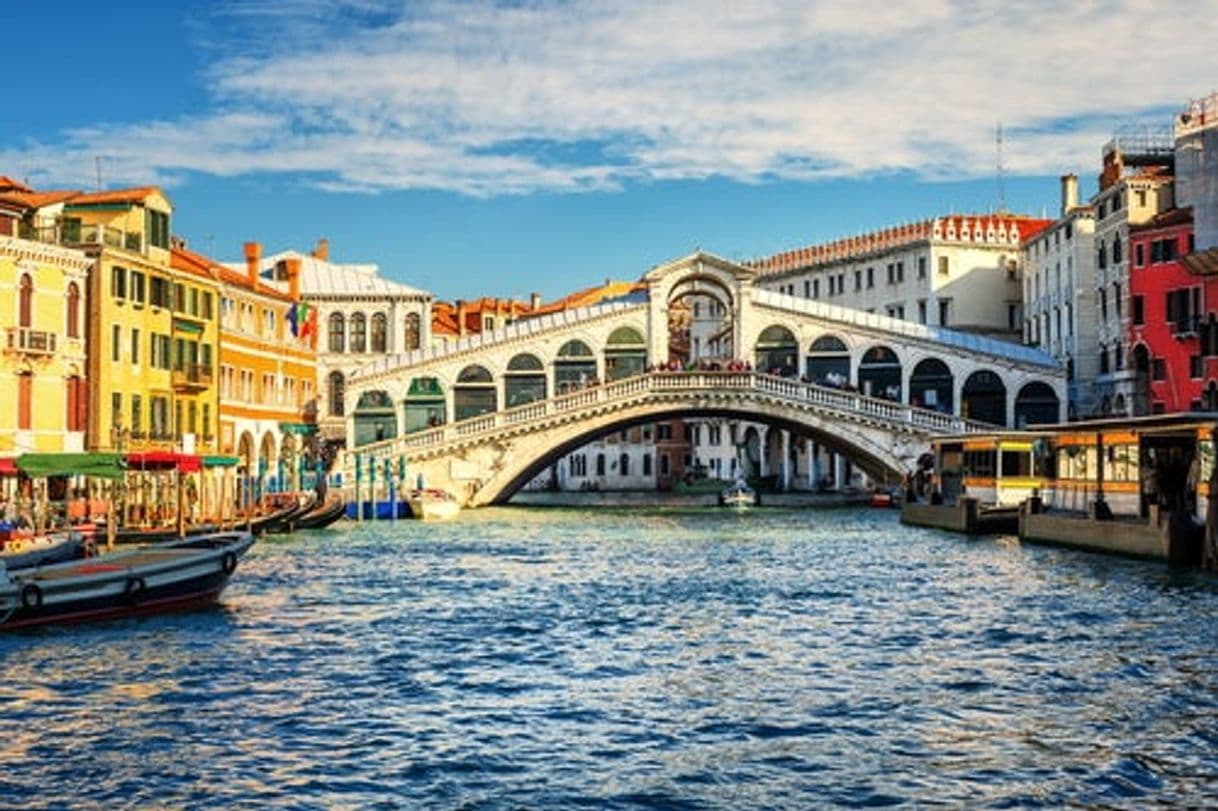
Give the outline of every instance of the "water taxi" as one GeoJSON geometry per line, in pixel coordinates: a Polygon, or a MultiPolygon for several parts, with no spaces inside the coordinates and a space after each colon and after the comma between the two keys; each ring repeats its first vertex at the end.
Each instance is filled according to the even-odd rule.
{"type": "Polygon", "coordinates": [[[427,521],[434,520],[447,520],[455,517],[460,512],[460,506],[453,495],[444,490],[434,488],[414,489],[406,494],[406,501],[415,519],[427,521]]]}

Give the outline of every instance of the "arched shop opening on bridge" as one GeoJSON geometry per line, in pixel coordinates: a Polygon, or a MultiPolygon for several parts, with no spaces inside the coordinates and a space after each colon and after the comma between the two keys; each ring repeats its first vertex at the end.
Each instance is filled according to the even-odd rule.
{"type": "Polygon", "coordinates": [[[527,353],[521,353],[512,357],[507,366],[504,378],[504,398],[505,408],[511,408],[546,399],[546,378],[544,366],[541,360],[534,355],[527,353]]]}
{"type": "Polygon", "coordinates": [[[362,393],[353,414],[355,437],[355,444],[358,446],[393,438],[397,435],[397,421],[393,401],[388,392],[377,390],[362,393]]]}
{"type": "Polygon", "coordinates": [[[1024,385],[1019,391],[1016,397],[1014,409],[1015,427],[1022,428],[1038,424],[1052,424],[1060,421],[1060,400],[1051,387],[1041,381],[1034,381],[1024,385]]]}
{"type": "Polygon", "coordinates": [[[555,391],[560,394],[586,387],[598,381],[597,367],[595,355],[585,342],[573,338],[561,346],[553,363],[555,386],[555,391]]]}
{"type": "Polygon", "coordinates": [[[925,358],[915,365],[910,378],[910,404],[939,411],[945,413],[952,413],[954,402],[954,389],[955,381],[947,364],[937,358],[925,358]]]}
{"type": "Polygon", "coordinates": [[[607,382],[643,374],[647,366],[646,343],[641,333],[632,327],[619,327],[610,334],[605,350],[605,375],[607,382]]]}
{"type": "Polygon", "coordinates": [[[840,387],[849,383],[851,379],[851,361],[848,347],[841,339],[833,335],[823,335],[813,341],[806,359],[806,375],[811,382],[821,385],[840,387]]]}
{"type": "Polygon", "coordinates": [[[866,395],[897,401],[902,400],[902,368],[896,353],[886,346],[876,346],[867,350],[860,360],[858,374],[858,389],[866,395]]]}
{"type": "Polygon", "coordinates": [[[1003,426],[1007,425],[1007,395],[1006,388],[1001,379],[995,372],[987,370],[974,371],[966,380],[961,394],[961,415],[972,420],[1003,426]]]}
{"type": "Polygon", "coordinates": [[[798,374],[797,363],[799,349],[794,334],[787,328],[774,324],[764,329],[757,340],[754,365],[756,370],[789,378],[798,374]]]}
{"type": "Polygon", "coordinates": [[[497,410],[495,383],[491,374],[485,367],[476,364],[467,366],[459,372],[454,389],[454,419],[458,421],[474,417],[497,410]]]}
{"type": "Polygon", "coordinates": [[[441,425],[446,422],[446,408],[445,393],[443,387],[437,378],[428,376],[412,378],[404,402],[404,433],[412,433],[441,425]]]}

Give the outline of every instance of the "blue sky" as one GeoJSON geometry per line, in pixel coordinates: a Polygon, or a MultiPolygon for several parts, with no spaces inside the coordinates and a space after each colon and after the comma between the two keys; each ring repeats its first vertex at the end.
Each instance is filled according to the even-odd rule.
{"type": "Polygon", "coordinates": [[[0,128],[0,171],[43,187],[95,188],[99,163],[104,186],[161,183],[176,204],[174,230],[200,250],[236,261],[242,242],[255,238],[270,252],[329,238],[336,261],[377,262],[386,276],[453,298],[483,295],[552,297],[611,278],[627,279],[698,247],[739,260],[937,214],[990,211],[998,205],[994,127],[1004,122],[1004,199],[1009,209],[1035,214],[1057,210],[1057,175],[1076,171],[1091,191],[1102,145],[1119,126],[1165,126],[1189,98],[1210,93],[1218,68],[1218,2],[1042,2],[987,4],[924,0],[698,2],[694,0],[519,0],[497,3],[418,0],[231,0],[94,4],[68,0],[49,6],[23,2],[5,10],[6,29],[25,54],[20,80],[6,84],[8,117],[0,128]]]}

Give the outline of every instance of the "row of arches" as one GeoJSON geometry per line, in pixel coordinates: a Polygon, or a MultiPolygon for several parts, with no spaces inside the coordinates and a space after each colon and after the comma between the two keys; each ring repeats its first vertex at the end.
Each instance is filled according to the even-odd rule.
{"type": "MultiPolygon", "coordinates": [[[[327,349],[333,353],[383,353],[388,351],[389,317],[383,312],[376,312],[369,318],[360,311],[348,316],[340,312],[331,313],[327,320],[327,349]]],[[[402,338],[401,351],[411,351],[421,347],[421,316],[417,313],[410,313],[405,316],[402,338]]]]}

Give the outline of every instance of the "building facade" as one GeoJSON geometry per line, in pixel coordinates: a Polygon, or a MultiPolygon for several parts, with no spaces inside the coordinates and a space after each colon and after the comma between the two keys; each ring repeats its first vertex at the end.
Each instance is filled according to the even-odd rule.
{"type": "Polygon", "coordinates": [[[1078,177],[1070,175],[1062,177],[1061,215],[1051,225],[1023,242],[1023,285],[1024,343],[1042,349],[1063,363],[1067,371],[1068,393],[1067,415],[1073,419],[1098,413],[1100,405],[1093,385],[1100,371],[1100,360],[1096,351],[1099,314],[1094,282],[1095,264],[1095,215],[1091,206],[1079,204],[1078,177]]]}
{"type": "Polygon", "coordinates": [[[760,287],[896,318],[1019,341],[1023,319],[1020,281],[1020,245],[1051,224],[1047,220],[1018,215],[951,215],[790,251],[747,263],[758,271],[760,287]]]}
{"type": "Polygon", "coordinates": [[[1090,201],[1095,213],[1095,257],[1094,292],[1098,313],[1095,350],[1100,364],[1095,393],[1099,415],[1140,414],[1137,373],[1130,363],[1130,314],[1128,305],[1130,269],[1129,244],[1130,229],[1144,224],[1174,207],[1173,182],[1174,144],[1168,132],[1151,131],[1114,137],[1104,148],[1097,194],[1090,201]]]}
{"type": "Polygon", "coordinates": [[[82,451],[85,446],[88,400],[85,334],[87,276],[91,261],[80,251],[8,235],[16,232],[17,217],[0,214],[0,326],[0,379],[5,380],[10,394],[0,399],[0,459],[10,460],[27,452],[82,451]]]}
{"type": "Polygon", "coordinates": [[[173,252],[173,267],[211,275],[219,284],[219,322],[220,336],[217,385],[219,398],[217,446],[220,454],[237,457],[242,471],[265,482],[268,478],[283,488],[296,489],[300,482],[299,472],[315,428],[316,398],[316,320],[300,316],[299,259],[286,259],[276,275],[286,279],[286,291],[275,282],[261,279],[261,252],[256,242],[246,246],[249,261],[243,274],[179,245],[173,252]]]}

